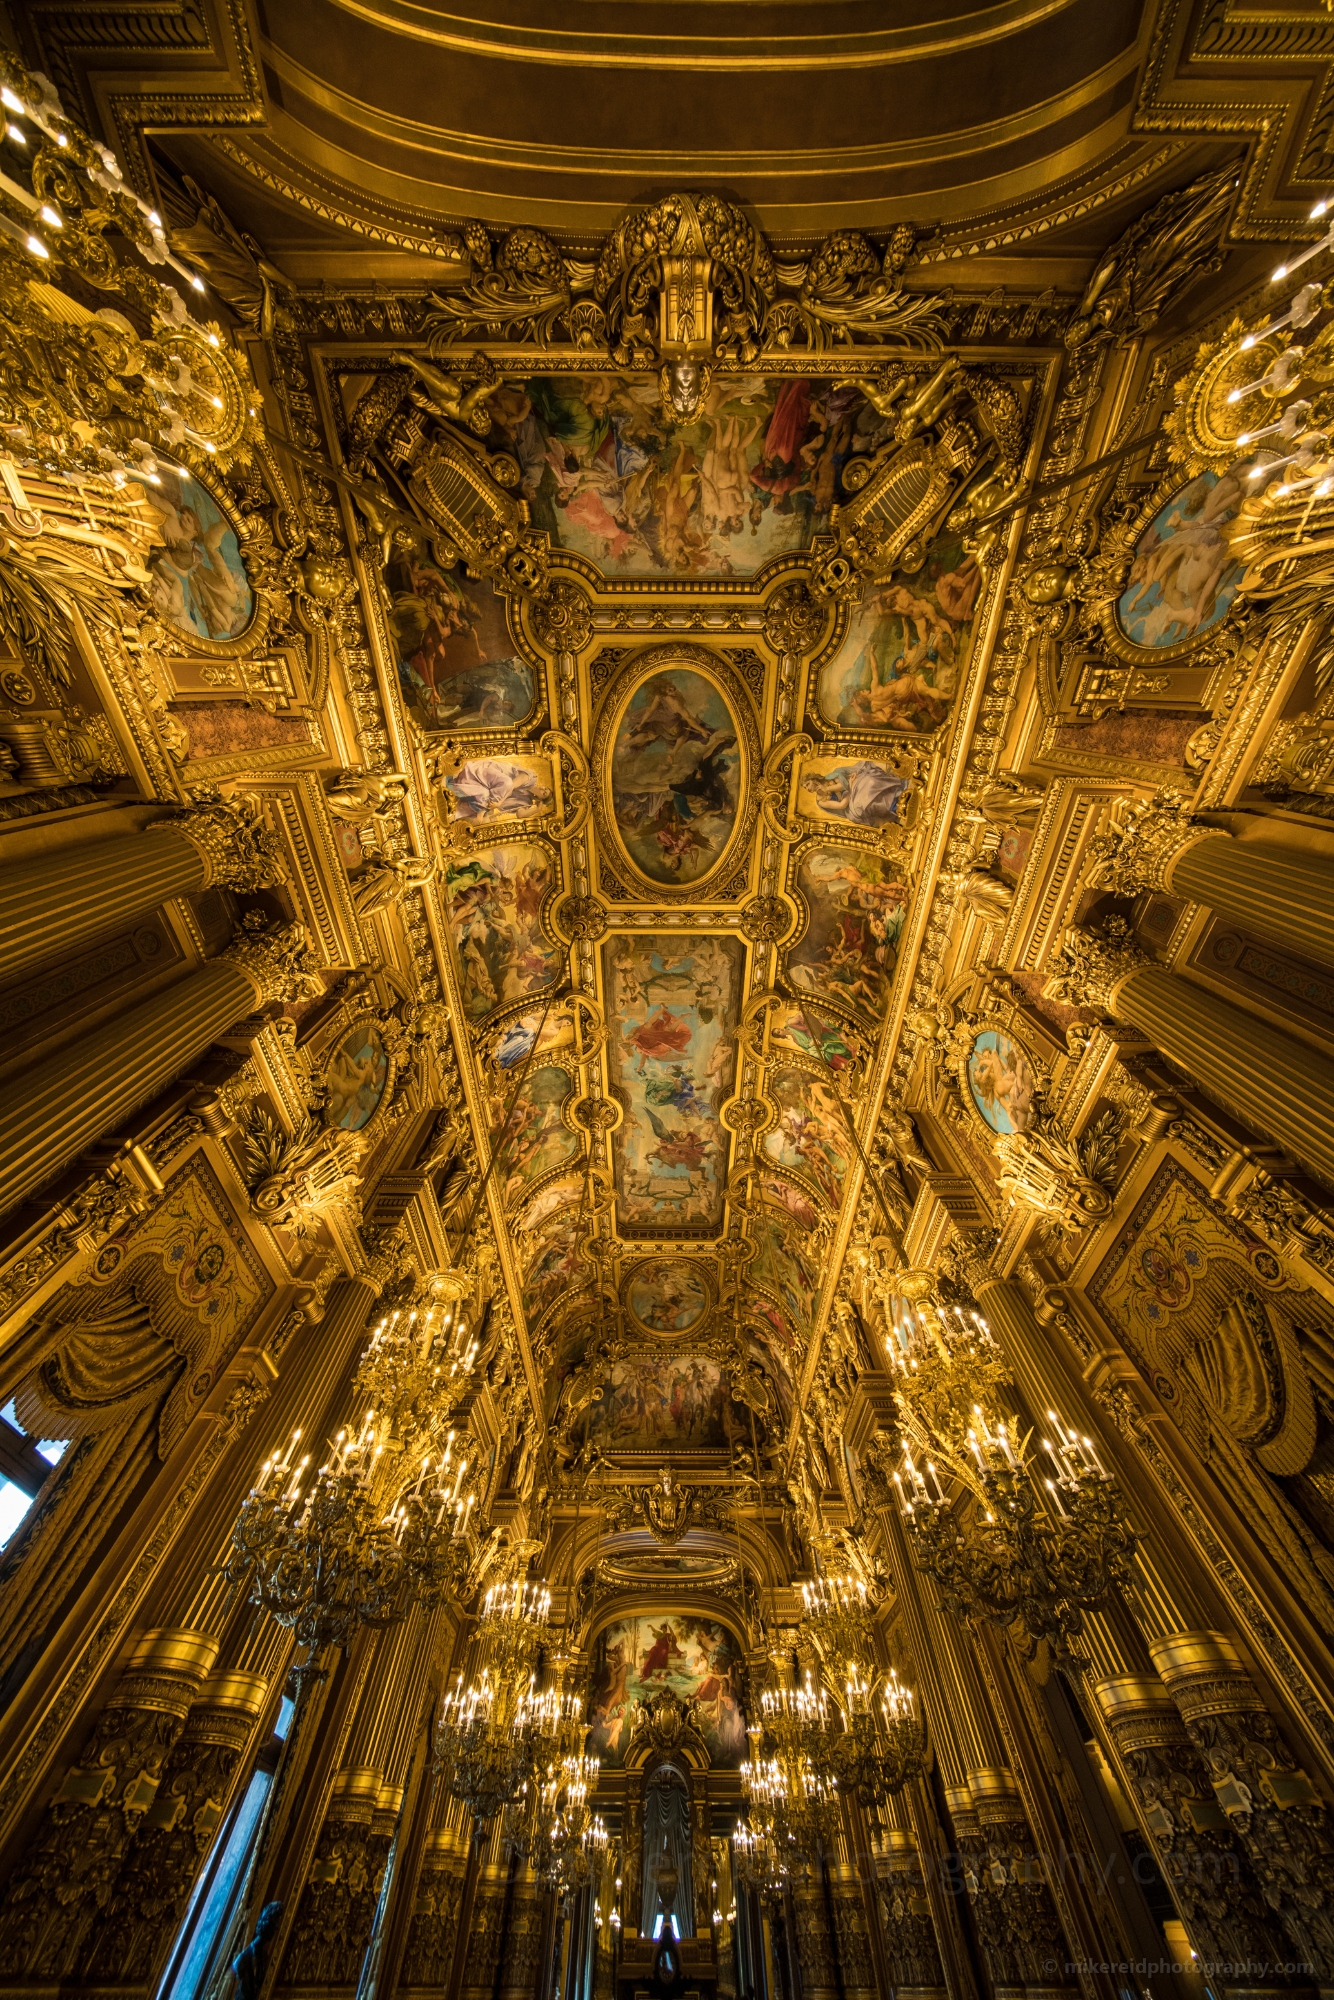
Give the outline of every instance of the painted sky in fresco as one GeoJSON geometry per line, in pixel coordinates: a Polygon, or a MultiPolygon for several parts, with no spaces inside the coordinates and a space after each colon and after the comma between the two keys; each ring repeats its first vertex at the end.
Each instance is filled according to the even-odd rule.
{"type": "Polygon", "coordinates": [[[610,939],[602,948],[610,1033],[608,1047],[611,1088],[626,1110],[624,1120],[612,1137],[614,1179],[622,1228],[717,1228],[721,1222],[728,1136],[719,1119],[719,1105],[732,1091],[744,950],[739,939],[669,935],[610,939]]]}

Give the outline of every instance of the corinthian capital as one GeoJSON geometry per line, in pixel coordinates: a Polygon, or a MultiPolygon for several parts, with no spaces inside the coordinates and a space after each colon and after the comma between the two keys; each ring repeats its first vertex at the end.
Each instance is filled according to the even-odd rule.
{"type": "Polygon", "coordinates": [[[267,824],[257,801],[243,797],[231,801],[219,798],[193,810],[154,823],[154,828],[172,833],[190,842],[204,857],[208,871],[205,886],[215,884],[244,892],[278,886],[288,880],[279,838],[267,824]]]}
{"type": "Polygon", "coordinates": [[[1079,925],[1068,928],[1053,967],[1044,984],[1044,996],[1071,1006],[1095,1008],[1106,1014],[1114,1013],[1115,988],[1133,971],[1149,962],[1123,918],[1110,917],[1099,932],[1079,925]]]}
{"type": "Polygon", "coordinates": [[[237,965],[256,988],[258,1006],[316,997],[325,990],[319,967],[312,954],[309,935],[301,924],[289,924],[258,933],[245,933],[236,937],[223,955],[237,965]]]}
{"type": "Polygon", "coordinates": [[[1147,890],[1168,891],[1172,869],[1185,850],[1203,840],[1229,837],[1222,830],[1196,825],[1177,790],[1165,786],[1150,801],[1118,802],[1110,828],[1091,843],[1091,864],[1085,875],[1090,885],[1129,897],[1147,890]]]}

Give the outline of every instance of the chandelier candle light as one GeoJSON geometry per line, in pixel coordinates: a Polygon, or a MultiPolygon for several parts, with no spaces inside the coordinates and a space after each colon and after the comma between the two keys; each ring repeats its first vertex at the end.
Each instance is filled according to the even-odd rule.
{"type": "Polygon", "coordinates": [[[904,1438],[902,1466],[893,1477],[914,1559],[937,1582],[945,1608],[962,1619],[981,1619],[1024,1634],[1030,1649],[1045,1642],[1062,1662],[1077,1663],[1071,1644],[1083,1632],[1083,1612],[1104,1604],[1114,1588],[1131,1583],[1130,1559],[1136,1544],[1116,1486],[1092,1442],[1048,1410],[1040,1454],[1032,1454],[1013,1417],[988,1414],[1005,1389],[1012,1387],[1003,1359],[981,1315],[931,1297],[927,1273],[907,1274],[913,1296],[891,1298],[889,1352],[896,1376],[896,1399],[904,1438]]]}

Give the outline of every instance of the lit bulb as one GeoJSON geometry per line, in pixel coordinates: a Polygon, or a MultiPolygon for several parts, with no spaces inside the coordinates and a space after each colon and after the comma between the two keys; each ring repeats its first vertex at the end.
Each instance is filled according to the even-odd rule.
{"type": "Polygon", "coordinates": [[[29,234],[26,246],[30,253],[44,260],[48,260],[50,254],[46,245],[35,235],[29,234]]]}
{"type": "Polygon", "coordinates": [[[44,204],[39,211],[42,220],[51,227],[57,229],[63,228],[63,219],[51,204],[44,204]]]}
{"type": "Polygon", "coordinates": [[[6,127],[6,136],[15,143],[26,147],[27,141],[26,136],[15,124],[9,123],[6,127]]]}
{"type": "Polygon", "coordinates": [[[148,219],[150,223],[154,228],[161,229],[162,225],[160,215],[155,211],[150,211],[148,215],[148,219]]]}
{"type": "Polygon", "coordinates": [[[0,90],[0,101],[7,110],[22,114],[25,108],[19,99],[7,86],[0,90]]]}
{"type": "Polygon", "coordinates": [[[1272,274],[1271,278],[1271,282],[1278,282],[1287,275],[1287,265],[1279,265],[1272,274]]]}
{"type": "Polygon", "coordinates": [[[205,286],[202,280],[196,276],[192,276],[190,282],[193,288],[200,293],[204,292],[205,286]]]}
{"type": "Polygon", "coordinates": [[[1322,199],[1315,204],[1310,212],[1310,219],[1314,221],[1322,218],[1327,211],[1329,205],[1327,200],[1322,199]]]}

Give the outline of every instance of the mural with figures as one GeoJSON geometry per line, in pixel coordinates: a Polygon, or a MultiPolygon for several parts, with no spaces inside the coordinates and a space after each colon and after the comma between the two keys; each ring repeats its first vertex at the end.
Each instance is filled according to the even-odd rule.
{"type": "MultiPolygon", "coordinates": [[[[507,1117],[493,1129],[492,1138],[497,1175],[501,1178],[507,1207],[537,1179],[572,1159],[579,1149],[579,1139],[562,1121],[561,1108],[574,1088],[570,1073],[562,1067],[546,1066],[533,1070],[518,1090],[507,1117]]],[[[495,1111],[503,1116],[503,1106],[498,1104],[495,1111]]]]}
{"type": "Polygon", "coordinates": [[[125,492],[137,500],[161,543],[148,553],[149,595],[154,609],[166,625],[186,635],[217,641],[239,637],[251,623],[255,598],[235,531],[210,494],[191,473],[159,458],[157,482],[130,479],[125,492]]]}
{"type": "Polygon", "coordinates": [[[873,829],[903,823],[913,798],[910,780],[884,759],[826,756],[804,760],[799,788],[800,809],[810,818],[873,829]]]}
{"type": "Polygon", "coordinates": [[[674,1334],[689,1331],[697,1326],[710,1305],[710,1290],[701,1266],[684,1259],[663,1259],[642,1265],[634,1272],[628,1287],[627,1300],[633,1314],[642,1326],[657,1334],[674,1334]]]}
{"type": "Polygon", "coordinates": [[[725,853],[735,824],[740,794],[741,769],[736,723],[722,693],[706,675],[683,667],[653,674],[634,690],[620,719],[612,749],[610,773],[612,816],[630,860],[650,881],[687,885],[709,874],[725,853]]]}
{"type": "Polygon", "coordinates": [[[384,573],[390,599],[389,623],[397,654],[397,667],[403,698],[415,722],[429,730],[504,729],[526,723],[537,705],[537,683],[532,667],[520,658],[507,630],[506,601],[486,582],[467,579],[461,569],[443,569],[421,548],[393,559],[384,573]]]}
{"type": "Polygon", "coordinates": [[[773,558],[804,547],[828,526],[832,507],[845,497],[842,474],[850,459],[873,451],[890,428],[855,386],[800,377],[784,380],[737,374],[714,379],[693,421],[666,416],[656,373],[539,376],[501,388],[488,401],[496,421],[490,448],[507,450],[520,464],[520,488],[534,527],[550,534],[553,544],[592,559],[610,577],[665,575],[750,575],[773,558]]]}
{"type": "Polygon", "coordinates": [[[1232,539],[1238,509],[1245,494],[1245,461],[1220,475],[1207,469],[1183,486],[1161,508],[1138,541],[1127,581],[1116,607],[1117,622],[1128,639],[1150,650],[1180,645],[1206,634],[1228,614],[1246,566],[1232,554],[1232,539]]]}
{"type": "Polygon", "coordinates": [[[550,761],[540,756],[478,757],[463,760],[456,771],[444,777],[442,783],[453,817],[474,826],[506,820],[539,817],[551,811],[554,799],[550,761]]]}
{"type": "Polygon", "coordinates": [[[530,845],[511,845],[485,850],[448,866],[444,880],[451,928],[461,963],[464,1007],[471,1020],[483,1020],[499,1006],[521,999],[547,985],[559,957],[540,927],[539,912],[554,883],[553,863],[544,849],[530,845]]]}
{"type": "Polygon", "coordinates": [[[747,1744],[742,1678],[744,1654],[731,1630],[715,1620],[682,1613],[678,1606],[660,1606],[608,1625],[598,1636],[593,1652],[588,1751],[613,1768],[622,1765],[631,1734],[630,1713],[633,1704],[647,1702],[667,1686],[686,1704],[696,1704],[699,1724],[713,1763],[730,1768],[741,1763],[747,1744]]]}
{"type": "Polygon", "coordinates": [[[750,1282],[776,1296],[786,1306],[789,1317],[808,1325],[818,1292],[820,1274],[814,1262],[801,1251],[799,1230],[791,1228],[785,1219],[770,1211],[762,1211],[752,1222],[752,1232],[758,1244],[758,1254],[749,1267],[750,1282]]]}
{"type": "Polygon", "coordinates": [[[721,1219],[728,1140],[718,1109],[732,1090],[736,1056],[736,1033],[743,976],[743,947],[739,939],[652,935],[616,938],[603,945],[603,971],[610,1031],[608,1043],[609,1080],[626,1113],[612,1140],[614,1181],[622,1229],[716,1229],[721,1219]]]}
{"type": "Polygon", "coordinates": [[[719,1450],[749,1434],[745,1411],[732,1400],[726,1372],[717,1361],[691,1353],[616,1360],[587,1414],[589,1437],[607,1451],[657,1451],[665,1448],[719,1450]]]}
{"type": "Polygon", "coordinates": [[[529,1247],[523,1265],[522,1303],[529,1324],[534,1326],[563,1295],[589,1281],[589,1270],[579,1257],[578,1248],[584,1232],[576,1212],[568,1210],[544,1222],[529,1247]]]}
{"type": "Polygon", "coordinates": [[[763,1139],[763,1152],[777,1164],[810,1176],[831,1208],[836,1208],[841,1198],[842,1185],[852,1156],[852,1144],[834,1089],[802,1071],[777,1071],[770,1080],[769,1093],[778,1108],[778,1122],[763,1139]]]}
{"type": "Polygon", "coordinates": [[[924,566],[915,573],[897,572],[886,585],[872,586],[852,609],[846,634],[818,676],[817,706],[826,723],[835,728],[921,734],[936,731],[948,718],[966,665],[982,578],[978,563],[964,551],[959,535],[947,532],[931,543],[924,566]]]}
{"type": "Polygon", "coordinates": [[[888,1006],[900,935],[905,921],[908,890],[895,863],[872,853],[847,847],[822,847],[805,853],[797,869],[796,884],[809,910],[809,924],[787,955],[790,984],[813,997],[805,1013],[808,1029],[818,1033],[830,1025],[818,1009],[818,1001],[825,999],[878,1018],[888,1006]]]}
{"type": "Polygon", "coordinates": [[[835,1074],[853,1070],[863,1061],[864,1053],[861,1038],[844,1022],[821,1017],[814,1006],[808,1010],[795,1006],[775,1015],[770,1024],[770,1048],[777,1054],[786,1046],[818,1061],[835,1074]]]}

